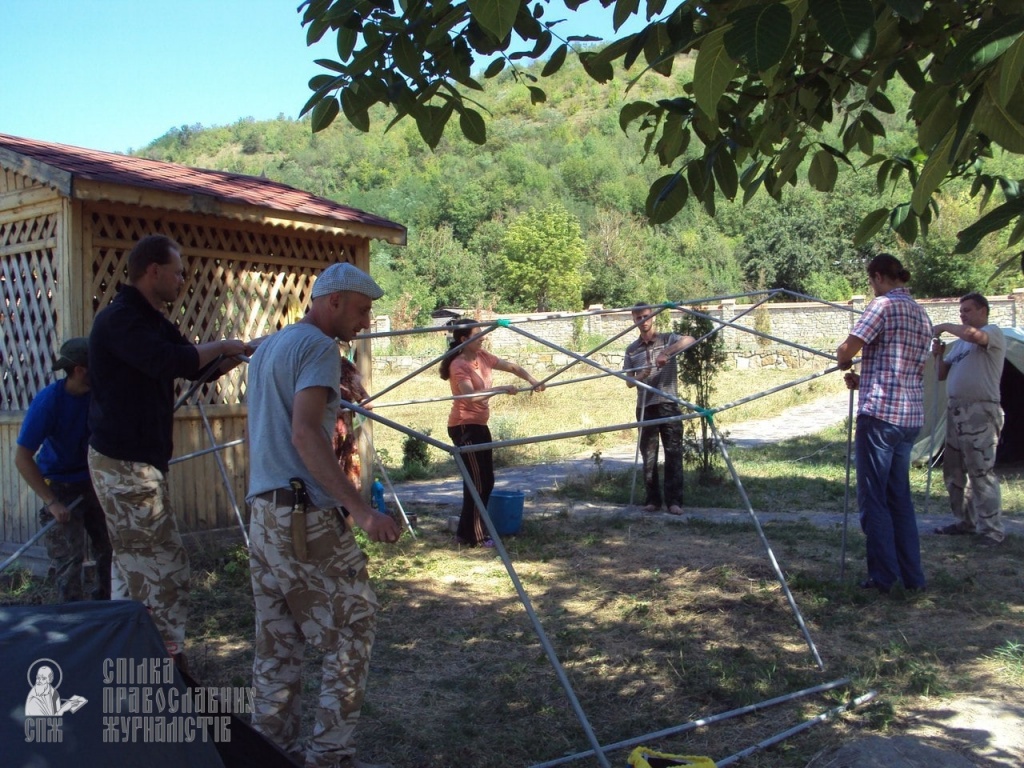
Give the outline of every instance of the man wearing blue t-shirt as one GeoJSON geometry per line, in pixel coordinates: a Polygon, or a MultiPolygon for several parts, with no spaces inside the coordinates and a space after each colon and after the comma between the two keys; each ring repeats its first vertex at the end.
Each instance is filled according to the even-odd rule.
{"type": "Polygon", "coordinates": [[[19,433],[15,455],[15,464],[22,477],[45,503],[38,516],[41,527],[53,520],[58,521],[45,536],[47,552],[54,564],[59,600],[65,602],[81,600],[83,596],[83,568],[86,533],[90,538],[96,560],[96,588],[91,592],[94,599],[110,599],[111,549],[103,512],[92,486],[87,461],[90,384],[88,368],[88,339],[79,337],[65,341],[53,371],[66,371],[66,377],[47,386],[33,398],[19,433]]]}

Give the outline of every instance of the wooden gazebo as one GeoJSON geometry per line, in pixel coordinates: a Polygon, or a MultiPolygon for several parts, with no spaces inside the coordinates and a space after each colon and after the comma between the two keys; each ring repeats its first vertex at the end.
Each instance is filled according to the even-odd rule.
{"type": "MultiPolygon", "coordinates": [[[[9,551],[34,533],[39,501],[17,473],[12,459],[23,415],[35,393],[55,378],[51,369],[59,343],[68,337],[88,335],[95,312],[109,303],[125,277],[126,255],[138,239],[153,232],[169,235],[181,245],[187,276],[186,290],[170,314],[184,334],[198,342],[227,337],[254,338],[272,332],[302,315],[316,274],[332,263],[345,260],[369,271],[369,245],[372,238],[405,245],[406,229],[399,224],[263,178],[206,170],[0,134],[0,494],[2,509],[0,549],[9,551]]],[[[201,391],[176,413],[175,456],[190,454],[212,445],[202,418],[206,417],[219,445],[245,435],[244,365],[201,391]]],[[[172,467],[170,484],[181,527],[186,530],[208,530],[236,525],[228,493],[213,455],[207,454],[172,467]]],[[[239,506],[244,498],[247,476],[246,445],[221,451],[239,506]]],[[[369,343],[358,356],[368,377],[370,360],[369,343]]]]}

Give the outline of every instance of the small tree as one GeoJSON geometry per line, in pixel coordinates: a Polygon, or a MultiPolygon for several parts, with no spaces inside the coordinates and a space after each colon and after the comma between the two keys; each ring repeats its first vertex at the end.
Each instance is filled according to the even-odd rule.
{"type": "Polygon", "coordinates": [[[582,267],[587,254],[578,219],[560,206],[554,205],[542,210],[532,209],[516,218],[508,227],[502,240],[501,267],[502,292],[515,306],[534,311],[547,311],[555,309],[575,310],[582,308],[582,267]]]}
{"type": "MultiPolygon", "coordinates": [[[[714,380],[726,359],[723,338],[716,332],[684,351],[678,360],[679,380],[683,385],[686,396],[702,409],[709,409],[715,388],[714,380]]],[[[701,418],[701,435],[696,460],[699,470],[699,482],[706,485],[716,477],[715,460],[717,453],[717,444],[713,436],[709,436],[708,420],[701,418]]],[[[689,335],[699,339],[715,329],[713,321],[707,318],[686,314],[675,326],[675,333],[682,335],[689,335]]],[[[695,428],[692,421],[686,427],[696,441],[695,428]]]]}

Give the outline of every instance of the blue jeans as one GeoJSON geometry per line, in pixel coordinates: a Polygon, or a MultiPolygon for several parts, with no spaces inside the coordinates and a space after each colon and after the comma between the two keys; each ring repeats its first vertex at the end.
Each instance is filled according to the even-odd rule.
{"type": "Polygon", "coordinates": [[[866,553],[868,576],[884,591],[900,580],[907,589],[924,589],[926,583],[921,564],[919,534],[910,490],[909,475],[911,450],[920,428],[901,427],[867,415],[858,415],[855,445],[857,477],[857,495],[862,529],[866,537],[866,553]]]}

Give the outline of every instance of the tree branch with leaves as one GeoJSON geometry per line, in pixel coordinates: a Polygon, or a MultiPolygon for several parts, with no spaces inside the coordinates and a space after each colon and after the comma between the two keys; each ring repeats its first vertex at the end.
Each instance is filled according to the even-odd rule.
{"type": "MultiPolygon", "coordinates": [[[[648,74],[669,76],[679,56],[695,57],[693,77],[674,98],[625,102],[618,115],[621,129],[635,131],[645,153],[667,169],[651,186],[646,202],[647,215],[654,224],[670,220],[692,199],[713,215],[717,196],[747,201],[762,191],[777,201],[802,173],[817,191],[832,192],[841,169],[874,168],[878,195],[888,200],[862,220],[854,242],[865,244],[886,225],[912,244],[939,213],[939,191],[952,179],[967,178],[984,214],[958,234],[957,253],[969,253],[986,236],[1008,229],[1008,249],[1024,239],[1024,200],[1020,180],[985,173],[985,161],[997,150],[1024,155],[1024,1],[826,0],[668,2],[658,0],[564,0],[569,14],[593,1],[611,10],[615,30],[643,12],[646,26],[596,49],[590,36],[559,36],[560,19],[550,19],[547,0],[403,0],[308,0],[299,8],[310,45],[331,32],[337,39],[338,58],[316,60],[327,72],[311,79],[312,94],[302,113],[311,112],[313,131],[323,130],[340,114],[363,132],[370,129],[370,109],[381,104],[396,122],[411,116],[426,144],[435,148],[454,115],[464,136],[480,145],[487,141],[485,110],[474,96],[486,80],[508,70],[528,88],[534,104],[546,100],[541,78],[556,73],[570,54],[577,56],[590,77],[605,84],[616,76],[616,66],[631,85],[648,74]],[[897,117],[885,91],[899,81],[914,92],[906,119],[917,126],[917,146],[897,153],[884,148],[885,120],[897,117]],[[830,144],[820,133],[826,124],[837,128],[839,140],[830,144]],[[545,60],[539,78],[520,63],[545,60]]],[[[1008,255],[1001,268],[1015,266],[1022,253],[1008,255]]]]}

